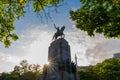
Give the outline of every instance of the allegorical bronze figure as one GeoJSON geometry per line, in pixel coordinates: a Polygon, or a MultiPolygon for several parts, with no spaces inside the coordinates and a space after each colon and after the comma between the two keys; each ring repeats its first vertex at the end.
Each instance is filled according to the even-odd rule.
{"type": "Polygon", "coordinates": [[[65,26],[61,27],[61,29],[58,27],[56,27],[55,23],[54,26],[57,31],[54,35],[52,39],[52,40],[55,39],[56,40],[59,36],[64,37],[65,37],[64,33],[63,32],[65,28],[65,26]]]}

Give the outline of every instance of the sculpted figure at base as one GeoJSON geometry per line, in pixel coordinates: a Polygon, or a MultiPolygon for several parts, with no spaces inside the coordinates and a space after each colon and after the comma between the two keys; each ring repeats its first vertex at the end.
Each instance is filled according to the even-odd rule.
{"type": "Polygon", "coordinates": [[[61,27],[61,29],[58,27],[56,27],[55,23],[54,26],[57,31],[54,35],[52,39],[52,40],[55,39],[56,40],[59,36],[64,37],[65,37],[64,33],[63,32],[65,28],[65,26],[61,27]]]}

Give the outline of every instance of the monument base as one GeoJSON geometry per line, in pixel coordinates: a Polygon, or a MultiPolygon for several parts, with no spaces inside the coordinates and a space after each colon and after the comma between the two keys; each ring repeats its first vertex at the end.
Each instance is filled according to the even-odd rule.
{"type": "Polygon", "coordinates": [[[72,73],[64,72],[66,71],[61,71],[55,74],[43,74],[40,76],[40,80],[79,80],[79,79],[78,75],[72,73]]]}
{"type": "Polygon", "coordinates": [[[67,41],[63,38],[58,38],[60,39],[57,39],[50,44],[48,54],[48,61],[51,63],[48,65],[45,64],[43,68],[43,73],[40,78],[40,80],[79,80],[77,75],[77,71],[76,67],[77,63],[76,65],[75,63],[71,61],[71,56],[70,47],[67,41]]]}

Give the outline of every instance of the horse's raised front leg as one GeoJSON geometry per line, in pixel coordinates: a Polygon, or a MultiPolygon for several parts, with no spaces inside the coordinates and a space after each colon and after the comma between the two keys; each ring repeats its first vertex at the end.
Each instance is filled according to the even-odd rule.
{"type": "Polygon", "coordinates": [[[55,33],[52,39],[52,41],[55,37],[55,33]]]}
{"type": "Polygon", "coordinates": [[[55,40],[56,40],[58,36],[56,34],[55,36],[55,40]]]}
{"type": "Polygon", "coordinates": [[[55,33],[52,39],[52,40],[55,39],[55,41],[58,37],[56,33],[55,33]]]}

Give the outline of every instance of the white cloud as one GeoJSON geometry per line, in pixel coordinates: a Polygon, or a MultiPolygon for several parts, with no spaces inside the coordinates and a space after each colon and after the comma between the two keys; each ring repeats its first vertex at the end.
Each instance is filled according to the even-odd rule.
{"type": "Polygon", "coordinates": [[[19,60],[19,58],[15,56],[8,54],[4,53],[0,53],[0,72],[7,72],[13,70],[14,66],[14,64],[18,62],[19,60]]]}
{"type": "Polygon", "coordinates": [[[86,56],[87,56],[91,64],[95,64],[104,60],[105,59],[113,57],[113,54],[119,52],[120,52],[120,47],[119,49],[120,45],[120,40],[116,39],[109,39],[101,38],[96,44],[96,46],[91,49],[88,48],[86,52],[86,56]]]}

